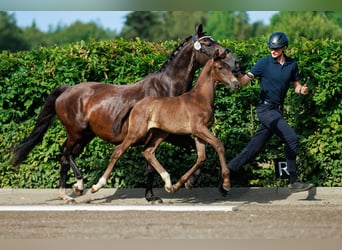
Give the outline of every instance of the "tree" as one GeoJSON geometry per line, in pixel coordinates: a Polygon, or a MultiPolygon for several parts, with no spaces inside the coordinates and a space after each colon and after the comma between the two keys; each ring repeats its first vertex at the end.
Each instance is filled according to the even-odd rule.
{"type": "Polygon", "coordinates": [[[233,11],[214,11],[208,13],[208,20],[207,24],[206,29],[214,38],[218,40],[227,39],[234,39],[234,31],[235,19],[235,15],[233,11]]]}
{"type": "Polygon", "coordinates": [[[207,18],[207,12],[201,11],[193,11],[189,12],[185,11],[163,11],[159,12],[147,11],[136,11],[138,12],[133,12],[127,15],[125,24],[120,35],[125,38],[133,38],[138,37],[141,39],[149,41],[159,41],[183,39],[190,34],[194,32],[195,25],[201,23],[205,25],[207,18]]]}
{"type": "Polygon", "coordinates": [[[341,29],[342,27],[342,12],[340,11],[334,12],[336,11],[325,11],[327,12],[323,12],[323,16],[324,15],[329,19],[333,21],[337,24],[338,24],[341,29]]]}
{"type": "Polygon", "coordinates": [[[48,41],[46,34],[38,29],[35,22],[33,22],[31,26],[24,29],[23,31],[23,35],[30,49],[36,49],[40,47],[41,46],[47,46],[52,44],[52,42],[50,41],[48,41]]]}
{"type": "Polygon", "coordinates": [[[214,12],[209,12],[208,16],[207,29],[215,38],[219,40],[224,39],[228,39],[243,40],[248,39],[252,37],[265,34],[268,28],[261,22],[257,22],[252,24],[249,23],[249,17],[247,12],[223,11],[212,11],[214,12]]]}
{"type": "Polygon", "coordinates": [[[29,49],[29,47],[25,40],[23,35],[23,31],[18,27],[17,27],[15,18],[13,13],[12,15],[7,13],[3,11],[0,11],[0,51],[5,50],[16,51],[25,50],[29,49]]]}
{"type": "Polygon", "coordinates": [[[85,41],[89,41],[92,39],[99,40],[110,39],[111,37],[109,31],[103,29],[99,27],[96,23],[92,22],[87,23],[83,23],[79,21],[77,21],[68,26],[62,28],[58,27],[55,31],[47,33],[48,38],[54,43],[59,45],[63,45],[82,40],[85,41]]]}
{"type": "Polygon", "coordinates": [[[135,11],[130,13],[126,16],[126,20],[123,27],[121,32],[121,36],[127,39],[130,39],[138,37],[145,40],[153,41],[158,34],[156,34],[157,27],[161,25],[161,20],[159,12],[147,11],[135,11]]]}
{"type": "Polygon", "coordinates": [[[207,31],[207,12],[203,11],[168,11],[163,13],[163,19],[162,30],[164,35],[159,38],[162,40],[172,40],[183,39],[193,33],[195,29],[195,25],[200,24],[204,24],[204,30],[207,31]]]}
{"type": "Polygon", "coordinates": [[[327,15],[323,12],[283,12],[281,11],[273,16],[271,19],[269,29],[273,31],[281,31],[285,32],[292,41],[298,38],[302,37],[309,40],[322,39],[335,39],[337,40],[342,39],[342,30],[337,23],[336,19],[330,19],[331,14],[327,15]]]}

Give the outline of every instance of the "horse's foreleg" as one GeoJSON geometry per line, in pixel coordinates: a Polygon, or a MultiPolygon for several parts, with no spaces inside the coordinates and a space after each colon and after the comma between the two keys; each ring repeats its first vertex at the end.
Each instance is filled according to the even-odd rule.
{"type": "Polygon", "coordinates": [[[203,164],[203,163],[206,159],[205,146],[204,142],[199,139],[200,138],[195,137],[195,140],[197,152],[197,159],[195,164],[178,180],[178,182],[173,185],[173,188],[174,192],[180,189],[182,185],[186,183],[186,188],[191,189],[192,186],[194,181],[192,178],[200,173],[200,168],[203,164]]]}

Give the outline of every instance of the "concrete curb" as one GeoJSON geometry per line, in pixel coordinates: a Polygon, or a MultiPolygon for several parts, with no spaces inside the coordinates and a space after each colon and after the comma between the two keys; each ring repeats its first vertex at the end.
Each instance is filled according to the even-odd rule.
{"type": "MultiPolygon", "coordinates": [[[[163,199],[163,205],[210,205],[214,206],[221,205],[238,206],[252,204],[287,205],[329,205],[331,204],[342,205],[342,187],[318,187],[305,192],[291,194],[287,188],[232,188],[228,195],[224,197],[220,194],[216,188],[196,188],[189,190],[182,188],[178,192],[171,194],[164,191],[164,189],[154,189],[154,193],[163,199]]],[[[130,205],[144,205],[148,204],[144,197],[144,189],[123,189],[105,188],[94,194],[90,194],[89,190],[85,190],[85,194],[78,197],[72,195],[72,191],[68,189],[68,193],[74,197],[77,204],[130,205]]],[[[13,205],[61,205],[65,203],[57,199],[58,189],[0,189],[0,205],[4,206],[13,205]]]]}

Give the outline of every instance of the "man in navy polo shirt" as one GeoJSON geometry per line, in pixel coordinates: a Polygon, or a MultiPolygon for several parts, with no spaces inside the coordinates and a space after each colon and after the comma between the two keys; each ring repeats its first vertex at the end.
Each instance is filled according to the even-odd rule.
{"type": "Polygon", "coordinates": [[[293,83],[295,92],[298,94],[307,95],[309,91],[307,85],[301,85],[299,81],[300,79],[297,62],[293,59],[286,56],[284,52],[288,45],[288,39],[285,33],[281,32],[275,32],[270,36],[267,44],[270,50],[270,56],[260,59],[251,69],[247,74],[239,77],[240,85],[243,86],[256,77],[260,77],[260,83],[261,87],[260,94],[260,99],[256,111],[258,117],[260,121],[260,126],[246,147],[234,158],[228,163],[228,167],[234,174],[246,163],[254,159],[257,154],[263,149],[266,143],[274,134],[278,136],[285,142],[286,146],[285,151],[286,155],[287,169],[290,175],[290,182],[289,187],[291,192],[299,192],[311,189],[315,185],[308,183],[303,183],[298,180],[296,164],[296,159],[298,140],[296,133],[283,118],[281,108],[284,102],[285,97],[291,83],[293,83]]]}

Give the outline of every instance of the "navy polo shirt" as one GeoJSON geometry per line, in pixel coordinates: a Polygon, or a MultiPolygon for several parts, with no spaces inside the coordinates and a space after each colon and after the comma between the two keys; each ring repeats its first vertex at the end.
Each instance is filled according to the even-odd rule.
{"type": "Polygon", "coordinates": [[[290,86],[290,82],[299,81],[300,79],[297,62],[293,59],[289,57],[285,56],[285,61],[283,65],[277,62],[278,61],[271,56],[259,59],[256,64],[252,67],[250,71],[255,77],[259,77],[261,86],[260,99],[267,102],[275,104],[283,104],[287,92],[290,86]]]}

